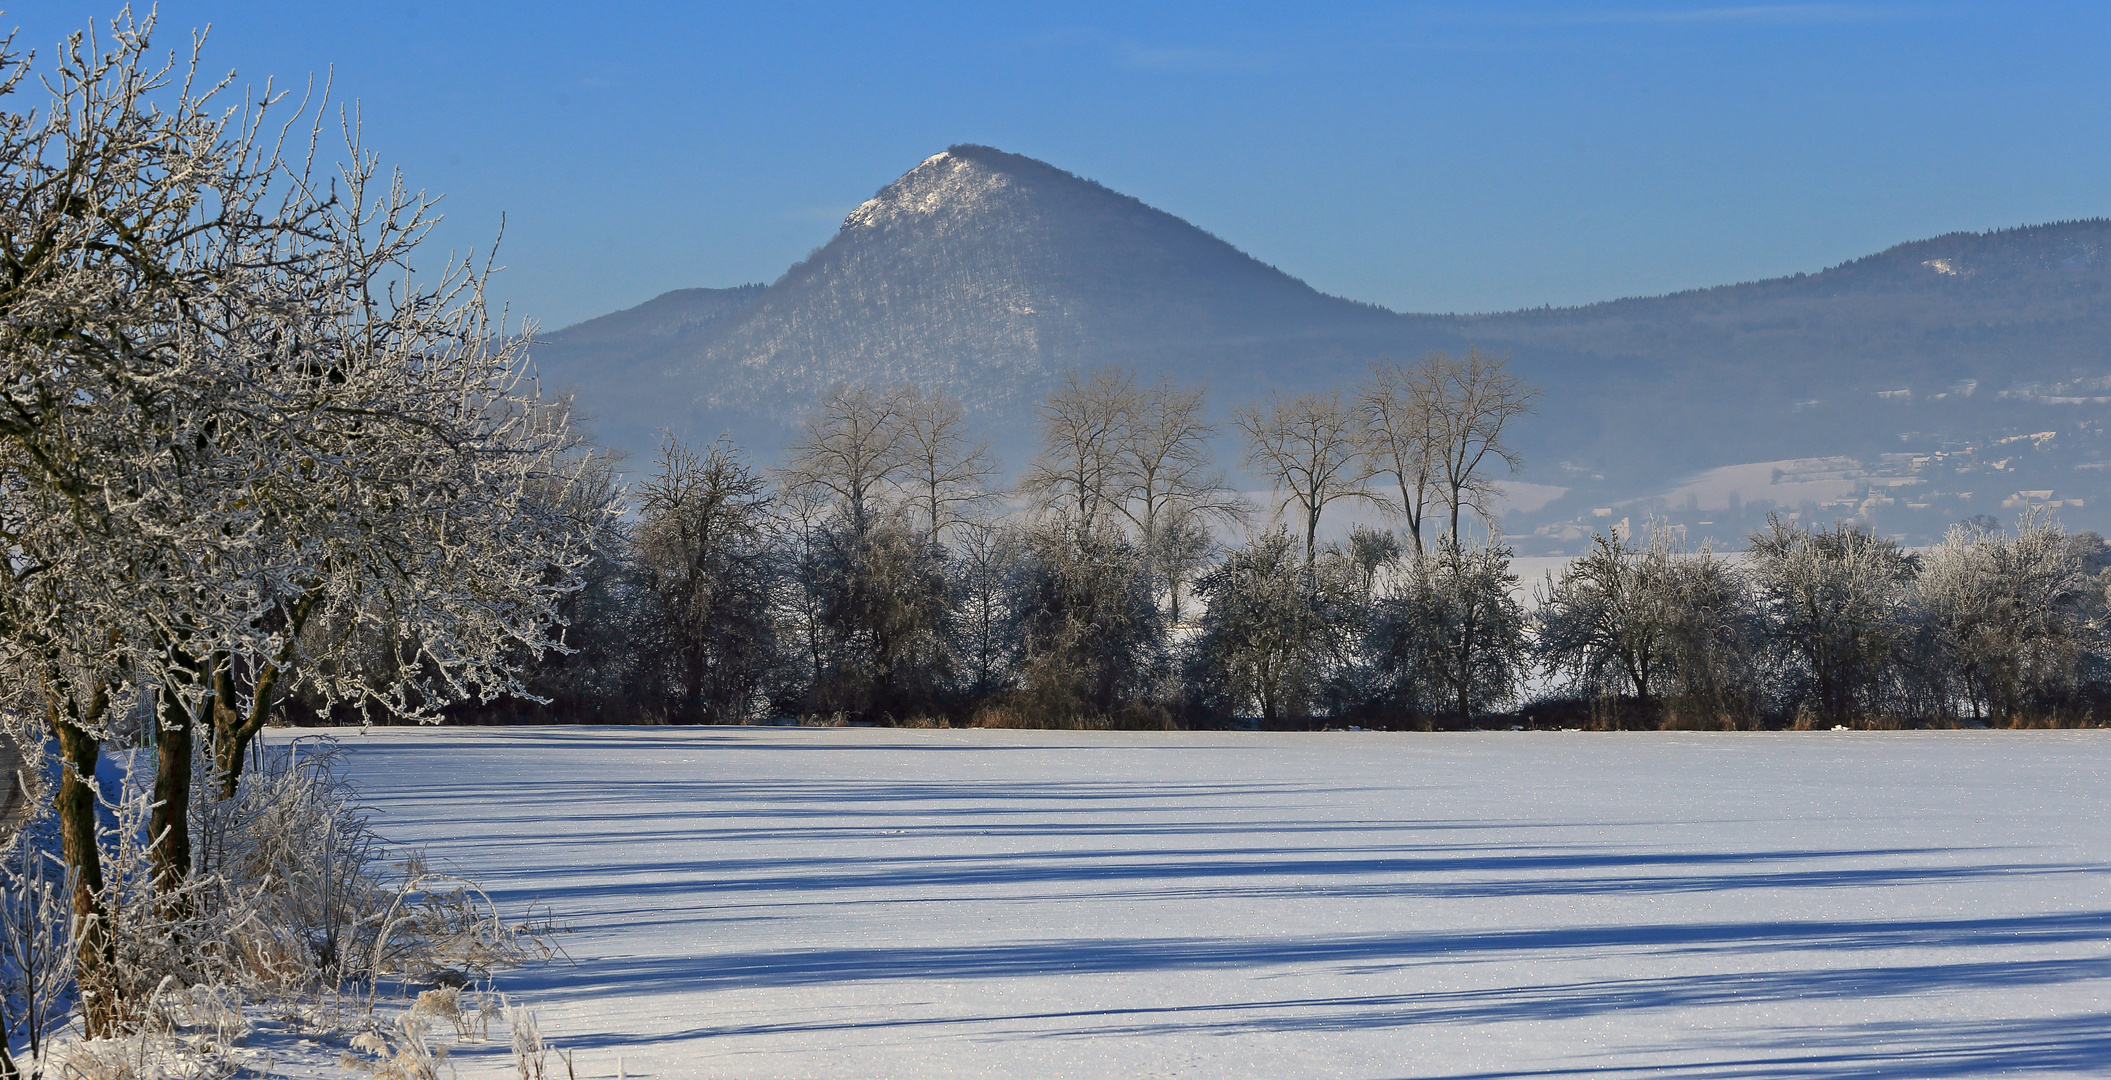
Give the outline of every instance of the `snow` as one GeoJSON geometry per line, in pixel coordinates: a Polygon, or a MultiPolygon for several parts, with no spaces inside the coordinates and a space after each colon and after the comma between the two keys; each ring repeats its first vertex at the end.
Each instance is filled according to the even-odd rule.
{"type": "Polygon", "coordinates": [[[1807,501],[1825,506],[1851,497],[1870,481],[1860,461],[1845,457],[1787,459],[1730,465],[1707,470],[1688,478],[1659,496],[1667,506],[1678,507],[1691,503],[1699,510],[1713,511],[1726,509],[1734,499],[1749,503],[1763,498],[1785,508],[1793,508],[1807,501]]]}
{"type": "MultiPolygon", "coordinates": [[[[502,975],[501,988],[540,1014],[544,1036],[574,1052],[578,1076],[655,1077],[1904,1077],[2101,1075],[2111,1047],[2111,733],[1399,734],[1138,733],[584,727],[527,729],[382,729],[344,737],[383,832],[479,877],[509,909],[549,904],[574,963],[502,975]]],[[[512,1075],[502,1052],[465,1047],[454,1061],[464,1077],[512,1075]]]]}

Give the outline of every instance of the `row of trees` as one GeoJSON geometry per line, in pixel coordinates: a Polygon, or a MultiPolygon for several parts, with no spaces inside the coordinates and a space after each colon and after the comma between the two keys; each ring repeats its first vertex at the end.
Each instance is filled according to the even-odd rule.
{"type": "MultiPolygon", "coordinates": [[[[1234,705],[1220,692],[1205,703],[1188,691],[1194,590],[1218,599],[1219,532],[1251,529],[1259,510],[1212,465],[1203,391],[1110,368],[1067,375],[1042,404],[1042,449],[1009,492],[994,489],[997,467],[953,400],[912,388],[835,387],[821,400],[775,473],[765,474],[726,440],[699,449],[668,440],[634,498],[638,514],[616,550],[593,563],[568,615],[581,651],[539,665],[534,686],[550,702],[548,715],[734,722],[767,713],[900,721],[928,718],[1038,723],[1151,722],[1234,705]]],[[[1448,509],[1455,548],[1465,515],[1487,512],[1486,460],[1515,463],[1501,435],[1532,397],[1496,360],[1473,352],[1460,361],[1435,353],[1412,365],[1381,363],[1356,391],[1282,399],[1236,411],[1250,469],[1274,481],[1277,517],[1295,520],[1301,542],[1289,562],[1309,593],[1322,557],[1318,526],[1328,507],[1351,497],[1388,503],[1407,524],[1410,547],[1421,551],[1428,503],[1448,509]]],[[[1376,564],[1365,567],[1365,592],[1376,587],[1376,564]]]]}
{"type": "Polygon", "coordinates": [[[911,389],[837,388],[824,398],[774,474],[755,467],[728,441],[695,450],[669,440],[636,496],[638,516],[586,571],[589,584],[566,608],[580,650],[537,665],[529,682],[554,716],[739,723],[766,715],[1021,724],[1217,722],[1256,715],[1265,723],[1461,724],[1517,707],[1551,722],[1725,727],[1821,723],[2089,720],[2104,696],[2103,542],[2030,517],[2012,536],[1975,522],[1918,555],[1850,523],[1819,529],[1775,519],[1740,558],[1679,550],[1664,532],[1642,545],[1606,536],[1526,604],[1506,547],[1466,536],[1463,519],[1489,516],[1489,462],[1515,463],[1501,435],[1531,397],[1494,359],[1435,355],[1409,366],[1379,365],[1354,393],[1308,396],[1235,411],[1250,469],[1273,480],[1273,508],[1251,506],[1212,466],[1201,392],[1110,369],[1067,377],[1042,405],[1042,450],[1009,493],[991,490],[997,470],[951,400],[911,389]],[[1337,543],[1319,541],[1321,512],[1346,499],[1383,500],[1403,529],[1355,528],[1337,543]]]}
{"type": "Polygon", "coordinates": [[[1818,723],[1979,721],[2002,725],[2044,722],[2100,722],[2111,699],[2111,622],[2105,594],[2111,550],[2096,533],[2067,534],[2042,515],[2026,515],[2012,534],[1979,520],[1954,527],[1940,544],[1916,554],[1853,524],[1812,530],[1772,517],[1737,563],[1706,552],[1683,555],[1661,536],[1643,549],[1605,539],[1549,586],[1535,617],[1534,649],[1545,667],[1600,700],[1624,700],[1642,717],[1670,715],[1707,726],[1796,718],[1818,723]]]}

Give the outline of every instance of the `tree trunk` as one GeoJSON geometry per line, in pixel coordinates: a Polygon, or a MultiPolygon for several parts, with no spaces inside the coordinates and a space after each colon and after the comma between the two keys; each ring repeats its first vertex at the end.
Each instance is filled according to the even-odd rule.
{"type": "Polygon", "coordinates": [[[214,762],[214,776],[217,781],[217,797],[223,800],[233,798],[237,792],[239,779],[244,766],[244,756],[252,739],[245,734],[240,716],[229,702],[231,698],[222,698],[217,692],[211,702],[213,725],[212,751],[214,762]]]}
{"type": "Polygon", "coordinates": [[[226,653],[214,653],[211,659],[213,744],[220,799],[235,797],[245,753],[268,720],[276,695],[276,686],[296,656],[298,636],[322,595],[321,585],[313,585],[289,609],[287,637],[275,658],[252,668],[253,678],[251,701],[247,716],[237,711],[233,659],[226,653]]]}
{"type": "Polygon", "coordinates": [[[61,746],[62,774],[55,808],[60,822],[63,859],[75,875],[72,904],[77,929],[77,982],[81,989],[81,1007],[87,1036],[94,1038],[110,1034],[114,1020],[114,955],[103,905],[103,885],[97,829],[96,765],[101,742],[81,727],[61,717],[54,708],[51,718],[61,746]]]}
{"type": "Polygon", "coordinates": [[[149,818],[150,862],[156,894],[166,895],[182,886],[191,870],[191,849],[188,816],[190,802],[193,759],[194,725],[189,709],[174,690],[164,687],[160,693],[161,729],[156,740],[157,764],[153,795],[155,803],[149,818]]]}
{"type": "Polygon", "coordinates": [[[1423,504],[1412,498],[1404,479],[1400,486],[1404,515],[1415,553],[1418,557],[1424,555],[1424,547],[1422,533],[1423,504]]]}

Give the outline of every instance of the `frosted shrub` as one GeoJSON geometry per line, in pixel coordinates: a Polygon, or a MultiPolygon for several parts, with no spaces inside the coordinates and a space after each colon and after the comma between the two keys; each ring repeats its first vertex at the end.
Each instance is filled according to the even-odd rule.
{"type": "Polygon", "coordinates": [[[465,979],[500,966],[554,955],[544,942],[503,922],[489,897],[473,883],[436,870],[416,851],[393,864],[357,801],[356,788],[335,772],[342,754],[332,742],[316,741],[267,751],[260,766],[242,775],[234,798],[204,803],[194,808],[195,882],[212,891],[227,914],[224,931],[239,977],[257,992],[280,993],[339,988],[392,976],[465,979]]]}
{"type": "Polygon", "coordinates": [[[75,955],[72,936],[71,881],[59,862],[32,836],[21,836],[0,861],[0,963],[0,1059],[12,1074],[15,1069],[6,1049],[19,1039],[25,1041],[32,1061],[43,1056],[46,1036],[65,1013],[65,995],[73,977],[75,955]]]}
{"type": "Polygon", "coordinates": [[[120,801],[103,803],[112,825],[102,830],[105,882],[98,915],[88,916],[76,930],[77,938],[93,927],[105,943],[107,962],[76,970],[82,1011],[108,1017],[117,1032],[136,1032],[149,1022],[158,998],[174,988],[239,983],[242,972],[235,960],[239,935],[250,928],[249,907],[215,879],[200,875],[156,893],[147,828],[153,806],[148,780],[127,768],[120,801]]]}
{"type": "Polygon", "coordinates": [[[467,1037],[472,1033],[471,1021],[461,1007],[460,988],[453,986],[442,986],[419,993],[410,1011],[414,1014],[449,1022],[460,1036],[467,1037]]]}
{"type": "Polygon", "coordinates": [[[540,1034],[537,1017],[525,1008],[515,1007],[508,1010],[507,1016],[512,1033],[512,1047],[515,1068],[521,1080],[547,1080],[550,1049],[540,1034]]]}
{"type": "Polygon", "coordinates": [[[153,1012],[171,991],[219,988],[265,998],[335,987],[366,971],[344,963],[333,947],[372,925],[389,898],[374,865],[379,853],[361,818],[348,812],[351,791],[326,768],[302,764],[290,753],[276,756],[244,780],[235,799],[197,804],[193,829],[205,842],[197,846],[193,872],[174,887],[156,890],[147,829],[153,806],[148,778],[127,770],[118,802],[104,804],[109,822],[102,835],[105,880],[97,928],[105,933],[109,961],[79,974],[82,1008],[106,1014],[118,1032],[189,1025],[153,1012]]]}
{"type": "Polygon", "coordinates": [[[0,957],[1,1020],[10,1039],[27,1042],[32,1061],[5,1076],[220,1077],[248,1067],[246,1005],[272,1003],[281,1014],[306,1017],[310,1006],[363,995],[367,1016],[350,1022],[361,1033],[346,1061],[373,1075],[408,1080],[436,1077],[441,1054],[427,1036],[441,1022],[466,1039],[479,1024],[488,1036],[490,1004],[465,1011],[459,986],[499,966],[555,956],[544,928],[508,925],[476,884],[433,869],[419,852],[395,861],[374,833],[351,784],[336,771],[341,752],[324,740],[273,749],[241,777],[233,798],[193,803],[193,872],[176,887],[157,890],[147,830],[154,806],[149,778],[128,771],[115,802],[105,802],[101,839],[105,882],[92,923],[73,919],[68,882],[47,847],[27,837],[0,861],[0,926],[7,934],[0,957]],[[46,1044],[70,991],[108,1021],[102,1035],[53,1049],[46,1044]],[[424,992],[395,1022],[378,1022],[371,1011],[383,982],[392,978],[450,983],[424,992]],[[106,961],[85,972],[77,966],[77,943],[91,926],[107,944],[106,961]]]}
{"type": "Polygon", "coordinates": [[[299,743],[265,752],[261,765],[241,776],[233,798],[193,804],[194,880],[210,881],[231,909],[248,915],[228,941],[238,952],[243,977],[261,990],[288,991],[341,984],[371,974],[375,932],[391,893],[381,874],[383,850],[356,802],[355,789],[332,771],[341,754],[328,742],[302,747],[299,743]]]}
{"type": "Polygon", "coordinates": [[[369,1059],[347,1054],[339,1062],[347,1069],[368,1074],[382,1080],[438,1080],[438,1067],[446,1055],[445,1048],[435,1048],[429,1043],[430,1019],[414,1010],[399,1016],[391,1030],[377,1026],[353,1038],[350,1045],[375,1056],[369,1059]]]}

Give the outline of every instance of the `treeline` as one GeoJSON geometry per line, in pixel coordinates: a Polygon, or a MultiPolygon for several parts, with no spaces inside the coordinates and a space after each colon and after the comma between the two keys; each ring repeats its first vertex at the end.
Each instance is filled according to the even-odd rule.
{"type": "Polygon", "coordinates": [[[1042,405],[1041,451],[1008,491],[955,401],[914,390],[840,386],[822,399],[777,470],[762,470],[728,440],[693,448],[669,439],[632,497],[635,514],[591,565],[566,610],[568,652],[530,664],[523,684],[544,702],[456,706],[457,720],[741,723],[761,720],[1017,726],[1215,726],[1256,719],[1265,726],[1457,727],[1493,723],[1743,729],[1780,726],[2095,723],[2107,701],[2103,541],[2031,517],[2011,536],[1976,522],[1920,554],[1850,523],[1818,528],[1774,518],[1740,557],[1680,550],[1665,533],[1643,542],[1600,536],[1594,552],[1528,590],[1492,528],[1475,542],[1470,523],[1491,521],[1492,466],[1515,465],[1502,434],[1533,398],[1495,359],[1472,353],[1377,365],[1362,386],[1235,409],[1247,468],[1275,488],[1273,505],[1249,505],[1211,464],[1202,392],[1111,369],[1069,376],[1042,405]],[[1356,527],[1337,542],[1320,541],[1322,514],[1346,500],[1381,504],[1399,528],[1356,527]]]}
{"type": "Polygon", "coordinates": [[[1772,516],[1739,559],[1680,551],[1661,532],[1643,548],[1607,538],[1545,586],[1521,648],[1600,724],[1705,728],[1792,726],[2060,726],[2100,724],[2111,711],[2111,651],[2105,594],[2111,550],[2095,532],[2068,534],[2043,515],[2025,514],[2014,533],[2002,533],[1984,518],[1954,527],[1939,545],[1916,553],[1850,522],[1817,529],[1772,516]]]}
{"type": "MultiPolygon", "coordinates": [[[[1261,707],[1272,719],[1312,713],[1274,687],[1250,694],[1226,615],[1239,609],[1251,558],[1269,557],[1294,570],[1293,596],[1332,603],[1333,564],[1350,556],[1318,542],[1322,512],[1346,499],[1390,498],[1411,545],[1486,508],[1486,462],[1510,461],[1502,427],[1528,407],[1532,395],[1496,361],[1476,353],[1457,360],[1435,354],[1413,365],[1381,364],[1357,391],[1280,399],[1236,410],[1250,468],[1282,493],[1275,515],[1296,525],[1253,530],[1259,508],[1234,491],[1212,461],[1202,391],[1110,369],[1069,375],[1041,405],[1041,451],[1008,490],[997,487],[998,467],[954,400],[908,388],[836,387],[822,398],[776,470],[763,470],[727,439],[699,447],[664,440],[650,473],[630,493],[634,514],[610,534],[564,610],[568,651],[528,660],[523,682],[534,698],[455,706],[457,720],[739,723],[775,716],[853,722],[1167,726],[1228,718],[1261,707]],[[1217,536],[1243,530],[1256,539],[1234,553],[1217,536]]],[[[1381,568],[1362,537],[1362,590],[1374,596],[1381,568]]]]}

